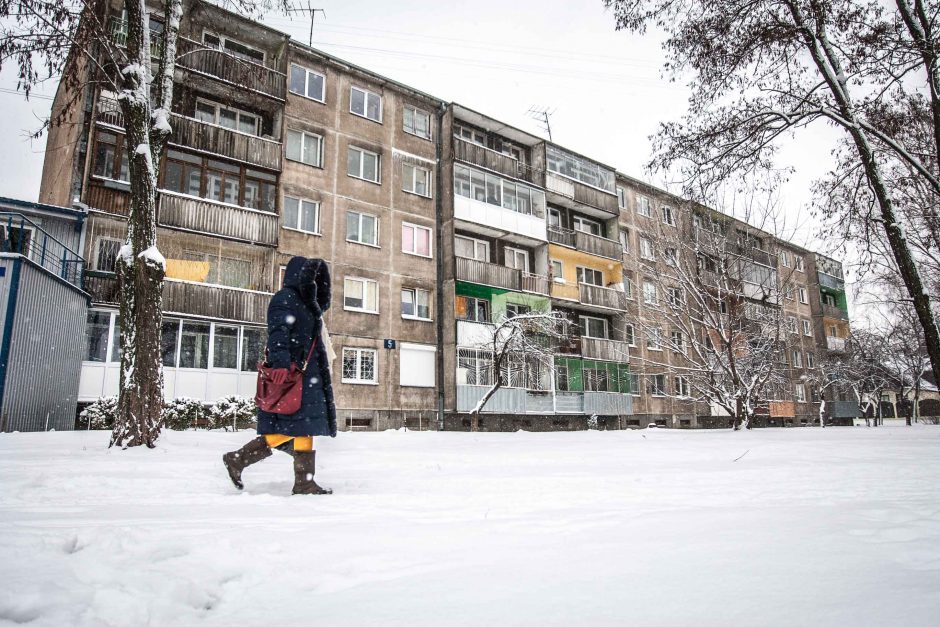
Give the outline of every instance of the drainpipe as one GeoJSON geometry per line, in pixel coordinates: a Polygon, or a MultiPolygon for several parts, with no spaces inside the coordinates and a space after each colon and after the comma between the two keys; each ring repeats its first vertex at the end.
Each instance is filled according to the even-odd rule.
{"type": "Polygon", "coordinates": [[[436,114],[437,124],[437,130],[435,146],[436,162],[435,205],[435,225],[437,254],[435,259],[436,265],[437,284],[435,310],[436,318],[437,355],[436,364],[438,430],[444,431],[444,300],[443,288],[444,270],[443,247],[443,140],[443,121],[446,105],[442,102],[439,106],[436,114]]]}

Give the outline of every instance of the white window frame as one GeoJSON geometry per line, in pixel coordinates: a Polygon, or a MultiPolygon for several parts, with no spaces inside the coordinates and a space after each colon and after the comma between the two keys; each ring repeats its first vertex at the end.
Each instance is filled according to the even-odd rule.
{"type": "Polygon", "coordinates": [[[576,266],[576,274],[579,284],[583,283],[587,285],[591,285],[599,287],[603,287],[604,279],[604,275],[602,271],[593,268],[582,266],[576,266]],[[600,283],[587,283],[583,281],[585,275],[585,271],[592,273],[592,277],[593,279],[595,274],[600,276],[600,283]]]}
{"type": "Polygon", "coordinates": [[[380,243],[380,220],[378,216],[371,214],[355,210],[347,210],[347,229],[346,242],[353,243],[376,248],[381,248],[380,243]],[[375,243],[370,243],[365,241],[353,239],[350,238],[348,232],[348,219],[350,214],[358,215],[359,231],[361,237],[363,217],[372,217],[375,221],[375,243]]]}
{"type": "Polygon", "coordinates": [[[676,221],[673,209],[672,207],[664,204],[661,208],[662,220],[664,224],[675,227],[676,225],[676,221]]]}
{"type": "Polygon", "coordinates": [[[791,366],[794,368],[802,368],[803,364],[802,353],[799,349],[793,349],[791,352],[791,366]]]}
{"type": "Polygon", "coordinates": [[[806,369],[815,369],[815,353],[807,351],[805,355],[806,357],[806,369]]]}
{"type": "Polygon", "coordinates": [[[675,377],[674,383],[675,391],[675,396],[682,398],[690,398],[690,388],[687,377],[679,375],[675,377]]]}
{"type": "Polygon", "coordinates": [[[471,259],[488,263],[490,259],[490,244],[488,241],[465,235],[455,235],[455,256],[462,258],[471,259]],[[458,238],[473,243],[474,257],[462,257],[456,253],[456,241],[458,238]],[[486,259],[481,259],[477,257],[478,248],[480,244],[482,244],[486,254],[486,259]]]}
{"type": "Polygon", "coordinates": [[[646,349],[653,351],[662,351],[662,329],[658,327],[648,328],[645,334],[646,336],[646,349]]]}
{"type": "Polygon", "coordinates": [[[526,273],[530,273],[530,266],[529,253],[524,249],[508,246],[504,246],[504,266],[520,270],[526,273]],[[508,261],[511,255],[514,260],[521,254],[524,260],[524,268],[519,268],[515,266],[510,266],[508,261]]]}
{"type": "Polygon", "coordinates": [[[374,314],[379,314],[379,286],[376,280],[359,277],[344,277],[343,308],[347,311],[374,314]],[[362,286],[363,299],[364,308],[350,306],[346,304],[347,294],[348,289],[347,282],[359,282],[362,286]],[[376,310],[371,310],[364,307],[368,303],[367,293],[367,289],[371,283],[375,298],[375,304],[376,310]]]}
{"type": "Polygon", "coordinates": [[[665,374],[647,374],[647,381],[649,385],[650,392],[650,396],[659,398],[667,396],[666,383],[667,379],[665,374]],[[657,381],[657,377],[661,377],[663,385],[660,387],[653,384],[653,381],[657,381]]]}
{"type": "MultiPolygon", "coordinates": [[[[214,121],[210,123],[215,126],[240,133],[244,135],[260,136],[262,120],[262,116],[256,113],[240,109],[236,107],[214,101],[204,98],[196,98],[196,107],[200,104],[211,106],[214,110],[214,121]],[[222,108],[232,111],[236,114],[236,128],[234,129],[225,126],[220,123],[220,109],[222,108]],[[255,131],[252,133],[247,133],[239,129],[240,121],[240,116],[243,114],[249,116],[255,119],[255,131]]],[[[198,119],[195,110],[194,111],[194,119],[198,119]]]]}
{"type": "Polygon", "coordinates": [[[320,229],[321,225],[321,206],[320,202],[308,199],[292,196],[285,194],[284,199],[285,204],[288,199],[294,200],[298,200],[298,213],[297,215],[298,221],[296,225],[288,225],[284,223],[284,218],[286,217],[285,208],[282,206],[282,217],[281,222],[282,228],[306,234],[315,235],[321,235],[320,229]],[[315,205],[316,215],[316,231],[311,231],[300,228],[302,221],[302,215],[303,203],[309,203],[315,205]]]}
{"type": "Polygon", "coordinates": [[[789,254],[787,251],[782,251],[780,254],[781,264],[782,262],[783,267],[790,268],[791,266],[789,254]]]}
{"type": "Polygon", "coordinates": [[[650,198],[644,195],[638,194],[636,196],[636,211],[638,215],[651,218],[652,216],[652,204],[650,198]]]}
{"type": "Polygon", "coordinates": [[[432,141],[433,134],[431,121],[432,117],[430,113],[411,105],[404,105],[403,110],[402,122],[403,131],[414,136],[432,141]],[[409,130],[405,123],[405,112],[409,110],[412,111],[413,120],[420,114],[428,117],[428,133],[426,136],[419,133],[415,130],[409,130]]]}
{"type": "Polygon", "coordinates": [[[685,340],[685,336],[683,332],[678,330],[674,330],[670,332],[670,346],[673,351],[680,354],[685,354],[687,343],[685,340]]]}
{"type": "Polygon", "coordinates": [[[291,72],[293,67],[301,68],[305,73],[305,78],[304,93],[293,91],[290,87],[291,83],[290,79],[292,74],[288,73],[288,88],[290,93],[312,100],[316,102],[325,103],[326,101],[326,78],[324,74],[317,72],[297,63],[291,63],[291,72]],[[320,77],[322,80],[322,97],[318,99],[308,95],[310,79],[310,74],[320,77]]]}
{"type": "Polygon", "coordinates": [[[596,220],[579,216],[572,216],[572,226],[573,230],[592,235],[603,236],[603,224],[596,220]],[[579,228],[579,226],[586,226],[596,226],[598,232],[594,234],[592,230],[584,230],[584,228],[579,228]]]}
{"type": "Polygon", "coordinates": [[[806,397],[805,386],[801,383],[797,383],[795,386],[795,399],[797,402],[806,403],[806,397]]]}
{"type": "Polygon", "coordinates": [[[618,201],[618,208],[622,209],[626,208],[626,191],[623,187],[617,186],[616,190],[618,201]]]}
{"type": "Polygon", "coordinates": [[[608,321],[603,318],[592,316],[580,315],[579,318],[586,321],[600,321],[603,326],[603,336],[590,335],[587,333],[589,324],[585,323],[582,329],[582,337],[587,337],[595,339],[609,339],[609,328],[608,321]]]}
{"type": "Polygon", "coordinates": [[[402,179],[403,191],[425,198],[433,198],[432,192],[433,178],[432,171],[428,168],[408,163],[402,162],[402,179]],[[426,174],[426,194],[422,194],[416,191],[416,185],[418,170],[426,174]],[[408,186],[409,182],[406,176],[407,167],[412,169],[412,174],[410,184],[410,189],[408,186]]]}
{"type": "Polygon", "coordinates": [[[809,304],[808,297],[808,293],[806,288],[799,287],[799,302],[802,304],[809,304]]]}
{"type": "Polygon", "coordinates": [[[428,254],[426,255],[417,252],[417,243],[418,239],[416,236],[412,238],[415,250],[410,251],[404,249],[404,237],[402,237],[402,251],[403,253],[428,259],[433,258],[433,229],[425,226],[403,221],[402,224],[402,229],[407,228],[411,228],[415,230],[415,236],[419,230],[428,231],[428,254]]]}
{"type": "Polygon", "coordinates": [[[252,60],[248,61],[257,65],[264,65],[267,60],[267,55],[265,51],[257,48],[242,41],[231,37],[226,36],[216,31],[208,30],[203,30],[203,45],[207,47],[212,46],[204,41],[207,34],[218,39],[220,43],[219,50],[240,59],[235,53],[228,51],[225,47],[225,41],[233,41],[239,45],[259,53],[263,56],[261,61],[252,60]]]}
{"type": "Polygon", "coordinates": [[[788,332],[792,334],[798,334],[797,318],[794,316],[788,316],[786,320],[786,324],[788,332]]]}
{"type": "Polygon", "coordinates": [[[422,321],[432,321],[431,310],[431,298],[432,294],[430,290],[414,287],[406,287],[402,286],[401,292],[412,292],[415,315],[407,315],[403,313],[401,315],[402,319],[422,321]],[[423,293],[427,295],[427,299],[428,317],[422,317],[418,315],[418,310],[417,297],[419,292],[423,293]]]}
{"type": "MultiPolygon", "coordinates": [[[[402,342],[399,346],[399,368],[400,372],[399,381],[399,387],[435,388],[436,372],[435,362],[436,352],[436,346],[432,345],[418,344],[407,342],[402,342]],[[403,377],[410,377],[416,374],[414,366],[408,367],[402,365],[402,359],[406,353],[422,353],[431,358],[427,364],[430,368],[430,376],[427,381],[419,383],[402,383],[403,377]]],[[[418,369],[417,374],[429,374],[424,369],[418,369]]]]}
{"type": "Polygon", "coordinates": [[[381,178],[382,160],[380,154],[353,145],[349,145],[347,149],[347,175],[350,177],[376,184],[381,185],[381,178]],[[364,155],[370,155],[376,157],[376,179],[369,179],[363,176],[364,168],[364,155]],[[349,151],[354,151],[359,153],[359,174],[352,174],[348,172],[348,155],[349,151]]]}
{"type": "Polygon", "coordinates": [[[804,272],[805,270],[804,264],[804,260],[802,256],[796,256],[796,271],[800,272],[804,272]]]}
{"type": "Polygon", "coordinates": [[[382,124],[383,120],[383,112],[384,106],[383,99],[381,95],[364,88],[358,87],[354,85],[350,87],[350,102],[349,111],[354,115],[382,124]],[[370,95],[378,98],[379,104],[379,108],[378,119],[374,118],[368,116],[368,99],[370,95]],[[359,113],[353,110],[353,99],[352,95],[355,90],[363,94],[363,102],[364,108],[363,113],[359,113]]]}
{"type": "Polygon", "coordinates": [[[667,304],[673,308],[678,308],[682,306],[683,297],[684,293],[681,287],[669,286],[671,287],[667,287],[667,304]]]}
{"type": "Polygon", "coordinates": [[[627,342],[628,347],[635,348],[636,346],[636,330],[634,324],[626,324],[624,328],[625,335],[629,335],[629,339],[630,338],[627,342]],[[629,330],[629,333],[626,331],[629,330]]]}
{"type": "Polygon", "coordinates": [[[317,134],[295,129],[288,128],[284,155],[286,159],[297,163],[301,163],[312,167],[323,168],[323,150],[324,144],[323,137],[317,134]],[[288,155],[288,145],[290,141],[291,133],[300,134],[300,159],[294,159],[288,155]],[[316,153],[316,163],[310,163],[303,160],[303,156],[308,139],[316,140],[318,145],[316,153]]]}
{"type": "Polygon", "coordinates": [[[640,236],[640,257],[645,260],[655,261],[655,253],[652,240],[649,238],[644,236],[640,236]]]}
{"type": "MultiPolygon", "coordinates": [[[[124,240],[118,238],[108,237],[100,237],[96,239],[94,249],[94,256],[95,270],[103,272],[116,272],[116,267],[109,269],[99,267],[100,254],[102,242],[116,243],[119,252],[120,247],[124,245],[124,240]]],[[[117,262],[118,252],[115,258],[115,265],[117,262]]]]}
{"type": "Polygon", "coordinates": [[[803,335],[807,337],[812,337],[813,335],[811,322],[806,319],[801,319],[801,322],[803,331],[803,335]]]}
{"type": "Polygon", "coordinates": [[[643,281],[643,300],[644,304],[656,306],[658,303],[658,290],[655,283],[647,279],[643,281]],[[652,288],[651,290],[647,290],[648,286],[652,288]],[[651,294],[653,298],[649,298],[651,294]]]}
{"type": "Polygon", "coordinates": [[[564,261],[557,259],[550,259],[550,266],[552,269],[552,274],[553,282],[561,284],[565,284],[566,280],[563,275],[564,271],[564,261]],[[559,268],[559,272],[555,274],[554,268],[556,263],[559,268]]]}
{"type": "Polygon", "coordinates": [[[341,379],[342,383],[365,385],[378,385],[379,368],[378,353],[376,349],[353,347],[343,347],[342,352],[342,360],[340,365],[341,371],[341,379]],[[364,379],[360,378],[362,362],[362,355],[365,353],[371,353],[373,357],[373,379],[364,379]],[[345,368],[344,368],[347,351],[356,353],[356,378],[352,379],[345,377],[345,368]]]}

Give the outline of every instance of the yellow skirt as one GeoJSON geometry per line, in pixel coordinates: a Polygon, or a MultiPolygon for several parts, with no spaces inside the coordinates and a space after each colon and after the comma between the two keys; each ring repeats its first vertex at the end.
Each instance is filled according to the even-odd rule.
{"type": "Polygon", "coordinates": [[[267,444],[271,449],[293,440],[294,451],[305,452],[313,451],[313,440],[312,436],[293,436],[277,434],[269,434],[264,436],[267,444]]]}

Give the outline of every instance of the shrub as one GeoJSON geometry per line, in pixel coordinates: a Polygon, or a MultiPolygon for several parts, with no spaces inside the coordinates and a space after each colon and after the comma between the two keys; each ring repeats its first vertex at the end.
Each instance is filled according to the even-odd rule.
{"type": "Polygon", "coordinates": [[[77,424],[77,429],[88,429],[90,424],[90,429],[109,429],[113,428],[114,420],[117,414],[117,406],[118,400],[116,396],[103,397],[91,403],[80,412],[77,424]]]}
{"type": "Polygon", "coordinates": [[[164,403],[162,416],[164,425],[168,428],[174,430],[183,430],[205,425],[207,413],[202,401],[192,398],[180,397],[164,403]]]}
{"type": "Polygon", "coordinates": [[[232,395],[220,398],[209,408],[209,419],[210,427],[214,429],[235,430],[250,428],[256,424],[257,409],[253,399],[239,396],[232,395]]]}

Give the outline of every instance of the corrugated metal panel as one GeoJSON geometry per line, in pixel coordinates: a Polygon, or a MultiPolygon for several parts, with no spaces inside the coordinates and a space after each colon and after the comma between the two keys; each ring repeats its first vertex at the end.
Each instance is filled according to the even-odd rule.
{"type": "Polygon", "coordinates": [[[4,430],[36,431],[45,429],[70,430],[74,425],[77,392],[85,335],[87,300],[81,291],[24,260],[15,260],[20,266],[19,283],[11,332],[8,365],[0,414],[4,430]]]}
{"type": "Polygon", "coordinates": [[[551,392],[526,392],[526,412],[531,413],[550,414],[554,412],[554,406],[553,397],[551,392]]]}
{"type": "Polygon", "coordinates": [[[584,412],[588,414],[611,415],[632,415],[632,396],[628,394],[601,392],[584,392],[584,412]]]}
{"type": "MultiPolygon", "coordinates": [[[[526,394],[525,390],[512,388],[503,388],[498,390],[487,402],[481,413],[525,413],[526,394]]],[[[468,412],[474,408],[479,400],[483,397],[490,387],[486,386],[457,385],[457,411],[468,412]]]]}
{"type": "Polygon", "coordinates": [[[556,413],[583,413],[584,409],[583,400],[583,394],[579,392],[556,392],[556,413]]]}

